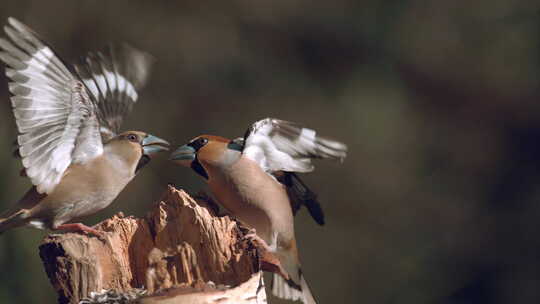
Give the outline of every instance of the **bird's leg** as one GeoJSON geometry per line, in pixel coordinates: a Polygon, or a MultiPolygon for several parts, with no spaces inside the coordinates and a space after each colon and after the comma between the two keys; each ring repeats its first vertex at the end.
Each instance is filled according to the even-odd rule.
{"type": "Polygon", "coordinates": [[[258,250],[268,251],[269,252],[273,252],[272,248],[267,244],[267,242],[257,235],[255,229],[253,229],[243,236],[243,238],[253,243],[258,250]]]}
{"type": "Polygon", "coordinates": [[[290,280],[290,277],[281,264],[278,258],[274,253],[275,252],[263,239],[258,236],[255,232],[252,231],[245,235],[244,234],[244,239],[250,241],[257,250],[259,257],[261,268],[264,271],[275,273],[281,276],[286,280],[290,280]]]}
{"type": "Polygon", "coordinates": [[[104,236],[103,232],[97,230],[93,228],[87,226],[81,223],[70,223],[66,224],[63,224],[58,226],[53,230],[61,230],[73,232],[77,232],[94,235],[100,238],[103,238],[104,236]]]}

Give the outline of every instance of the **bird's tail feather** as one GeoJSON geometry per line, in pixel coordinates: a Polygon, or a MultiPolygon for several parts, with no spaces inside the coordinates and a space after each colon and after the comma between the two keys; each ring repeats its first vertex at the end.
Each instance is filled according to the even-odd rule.
{"type": "Polygon", "coordinates": [[[273,274],[272,289],[272,294],[277,297],[281,298],[295,301],[300,300],[305,304],[317,304],[311,292],[309,287],[302,274],[300,274],[300,286],[297,285],[292,282],[288,282],[281,276],[277,274],[273,274]]]}
{"type": "Polygon", "coordinates": [[[7,230],[25,225],[27,223],[23,220],[24,218],[24,213],[22,212],[18,212],[6,218],[0,218],[0,234],[1,234],[7,230]]]}

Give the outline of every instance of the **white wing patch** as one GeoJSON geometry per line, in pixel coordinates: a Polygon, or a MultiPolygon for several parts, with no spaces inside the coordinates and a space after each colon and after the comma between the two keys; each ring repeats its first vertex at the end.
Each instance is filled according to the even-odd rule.
{"type": "Polygon", "coordinates": [[[120,127],[124,117],[130,112],[133,105],[139,97],[137,91],[140,88],[146,83],[150,68],[151,63],[151,59],[149,55],[126,45],[112,46],[104,52],[92,53],[88,54],[84,63],[75,66],[77,73],[88,89],[97,106],[97,113],[101,127],[101,133],[104,140],[108,140],[120,131],[120,127]]]}
{"type": "Polygon", "coordinates": [[[49,47],[39,40],[31,30],[13,18],[8,18],[9,25],[4,28],[11,41],[0,38],[0,59],[10,67],[6,69],[6,76],[12,80],[9,84],[10,92],[14,95],[11,99],[14,114],[19,132],[18,140],[19,150],[26,173],[40,193],[50,193],[60,181],[69,165],[74,162],[83,162],[102,153],[102,146],[99,133],[90,131],[99,127],[91,124],[95,118],[94,110],[82,84],[70,72],[49,47]],[[85,130],[85,137],[81,137],[81,129],[85,130]],[[79,146],[83,146],[88,149],[83,152],[79,146]]]}
{"type": "Polygon", "coordinates": [[[347,146],[340,142],[318,136],[314,130],[302,127],[294,123],[271,118],[267,118],[256,122],[250,128],[246,134],[243,154],[260,165],[265,171],[270,173],[278,171],[301,172],[309,172],[315,170],[311,160],[314,158],[326,158],[343,160],[346,156],[347,150],[347,146]]]}
{"type": "Polygon", "coordinates": [[[125,78],[121,75],[117,74],[114,74],[106,69],[104,72],[107,76],[101,75],[94,75],[95,82],[93,79],[85,78],[82,79],[86,86],[96,88],[91,90],[94,95],[98,96],[102,95],[104,99],[109,91],[110,94],[124,94],[131,98],[135,103],[138,98],[138,95],[132,83],[125,78]],[[99,92],[98,90],[95,83],[99,84],[99,92]],[[100,94],[101,91],[104,94],[100,94]]]}
{"type": "Polygon", "coordinates": [[[43,48],[39,50],[38,51],[38,52],[34,54],[30,61],[26,64],[28,64],[28,68],[21,71],[24,75],[25,72],[34,70],[34,68],[39,70],[38,71],[38,72],[42,72],[46,70],[51,60],[54,56],[54,53],[48,48],[43,48]]]}

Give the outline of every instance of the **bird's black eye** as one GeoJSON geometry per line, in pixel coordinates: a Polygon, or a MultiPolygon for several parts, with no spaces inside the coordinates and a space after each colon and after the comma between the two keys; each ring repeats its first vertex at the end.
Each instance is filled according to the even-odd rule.
{"type": "Polygon", "coordinates": [[[200,138],[199,137],[198,142],[200,146],[204,146],[208,141],[208,139],[206,138],[200,138]]]}
{"type": "Polygon", "coordinates": [[[203,137],[201,137],[197,139],[189,144],[191,146],[197,151],[202,147],[208,143],[208,139],[203,137]]]}
{"type": "Polygon", "coordinates": [[[126,137],[129,141],[134,142],[139,142],[138,136],[134,134],[128,134],[126,137]]]}

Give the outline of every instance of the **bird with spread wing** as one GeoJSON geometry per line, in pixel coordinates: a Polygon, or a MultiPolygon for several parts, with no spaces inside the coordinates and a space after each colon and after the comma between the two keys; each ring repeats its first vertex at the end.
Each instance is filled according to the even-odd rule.
{"type": "Polygon", "coordinates": [[[106,51],[88,55],[83,63],[70,69],[36,33],[14,18],[9,18],[4,30],[10,39],[0,38],[0,60],[6,64],[6,75],[10,80],[9,89],[12,94],[11,101],[18,131],[15,154],[21,159],[24,168],[21,174],[29,178],[34,185],[12,208],[0,216],[0,233],[15,227],[28,226],[44,229],[76,231],[101,234],[94,229],[73,221],[95,213],[107,207],[155,153],[168,149],[168,142],[141,131],[118,132],[122,122],[138,98],[137,92],[147,81],[152,59],[149,55],[126,45],[111,47],[106,51]]]}
{"type": "Polygon", "coordinates": [[[272,118],[268,118],[256,122],[249,128],[244,137],[231,140],[219,136],[203,135],[197,137],[171,154],[170,159],[175,162],[191,168],[206,180],[214,196],[233,216],[256,231],[256,236],[279,261],[281,269],[286,273],[280,275],[274,274],[272,289],[273,294],[282,298],[294,300],[301,300],[306,304],[313,304],[315,301],[301,271],[294,230],[293,216],[301,205],[305,205],[317,223],[324,224],[323,213],[315,194],[303,183],[295,172],[305,173],[315,170],[311,159],[322,158],[342,160],[346,157],[347,146],[343,143],[319,136],[314,130],[303,127],[295,123],[272,118]]]}

